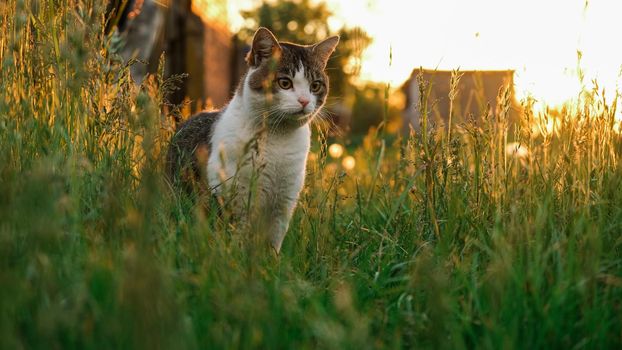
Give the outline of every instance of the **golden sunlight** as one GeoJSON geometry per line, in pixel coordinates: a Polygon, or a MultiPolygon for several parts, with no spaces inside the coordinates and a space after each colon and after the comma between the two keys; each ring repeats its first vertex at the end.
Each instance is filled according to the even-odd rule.
{"type": "MultiPolygon", "coordinates": [[[[335,15],[329,24],[334,31],[342,26],[361,26],[375,40],[363,55],[360,80],[387,82],[396,87],[403,83],[414,68],[475,70],[514,69],[517,98],[532,96],[541,104],[557,106],[577,95],[582,87],[579,71],[584,75],[583,86],[591,90],[595,78],[600,88],[605,88],[607,97],[611,101],[620,82],[622,46],[617,43],[622,31],[617,18],[622,12],[622,1],[610,0],[593,1],[585,0],[474,0],[470,1],[454,0],[428,1],[380,0],[327,0],[328,5],[335,15]]],[[[236,15],[240,8],[247,8],[259,3],[253,0],[231,1],[230,10],[234,29],[241,24],[236,15]]]]}
{"type": "Polygon", "coordinates": [[[335,143],[335,144],[330,145],[329,150],[328,148],[329,155],[333,158],[339,158],[343,155],[344,151],[344,147],[339,144],[335,143]]]}
{"type": "Polygon", "coordinates": [[[352,156],[346,156],[342,161],[342,167],[346,170],[351,170],[355,168],[356,162],[355,158],[352,156]]]}

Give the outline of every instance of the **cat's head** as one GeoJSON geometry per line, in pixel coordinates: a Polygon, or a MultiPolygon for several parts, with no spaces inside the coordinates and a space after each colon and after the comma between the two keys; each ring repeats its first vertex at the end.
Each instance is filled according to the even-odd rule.
{"type": "Polygon", "coordinates": [[[277,125],[302,125],[310,121],[325,103],[328,94],[329,80],[325,72],[328,59],[335,49],[339,41],[339,36],[334,36],[312,45],[301,45],[278,41],[272,33],[266,28],[259,28],[254,35],[252,47],[246,59],[249,69],[246,78],[247,91],[251,94],[255,105],[262,113],[269,124],[277,125]]]}

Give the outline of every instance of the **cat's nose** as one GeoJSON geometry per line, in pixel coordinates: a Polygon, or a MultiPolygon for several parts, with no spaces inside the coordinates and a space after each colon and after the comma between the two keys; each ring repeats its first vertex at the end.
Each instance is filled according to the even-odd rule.
{"type": "Polygon", "coordinates": [[[303,109],[309,102],[309,99],[303,97],[299,97],[298,100],[298,102],[302,105],[303,109]]]}

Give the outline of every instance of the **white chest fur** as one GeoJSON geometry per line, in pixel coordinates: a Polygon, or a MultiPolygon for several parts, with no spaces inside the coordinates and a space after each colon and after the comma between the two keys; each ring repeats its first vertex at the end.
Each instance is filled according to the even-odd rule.
{"type": "Polygon", "coordinates": [[[254,204],[248,201],[253,198],[266,225],[252,225],[268,235],[275,250],[279,251],[300,192],[304,184],[306,162],[310,144],[310,129],[308,124],[286,132],[274,132],[261,135],[254,123],[249,123],[251,111],[244,107],[243,102],[235,98],[223,113],[214,128],[211,151],[207,167],[208,183],[215,193],[227,196],[233,196],[234,210],[238,215],[254,204]],[[253,195],[249,196],[249,191],[253,191],[253,195]]]}

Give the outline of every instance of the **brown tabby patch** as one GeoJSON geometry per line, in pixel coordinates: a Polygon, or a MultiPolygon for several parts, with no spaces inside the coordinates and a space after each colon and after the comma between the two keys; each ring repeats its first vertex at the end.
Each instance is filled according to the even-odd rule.
{"type": "Polygon", "coordinates": [[[203,112],[194,116],[179,126],[171,141],[166,158],[166,168],[169,179],[174,185],[182,185],[183,189],[188,193],[199,192],[199,193],[207,191],[204,187],[206,183],[204,171],[211,146],[212,131],[214,123],[220,117],[220,112],[203,112]]]}

